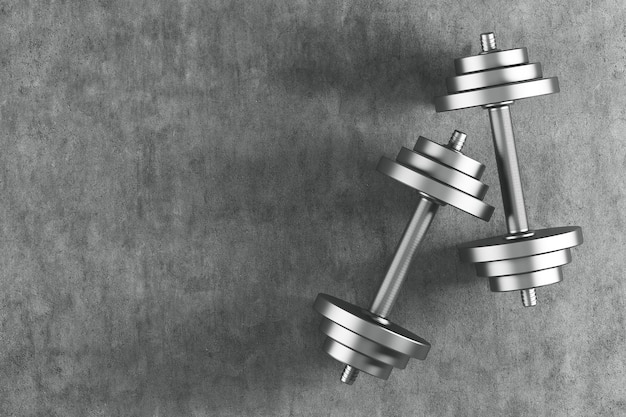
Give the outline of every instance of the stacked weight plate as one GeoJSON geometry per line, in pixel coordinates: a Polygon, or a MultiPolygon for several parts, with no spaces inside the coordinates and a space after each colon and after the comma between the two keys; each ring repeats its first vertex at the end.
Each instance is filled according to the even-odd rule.
{"type": "Polygon", "coordinates": [[[435,98],[435,107],[438,112],[480,106],[485,106],[559,92],[559,83],[556,77],[542,78],[542,69],[540,63],[529,63],[526,47],[507,50],[496,50],[474,56],[455,59],[455,69],[457,76],[446,79],[448,95],[435,98]]]}
{"type": "Polygon", "coordinates": [[[382,379],[387,379],[394,368],[404,369],[411,357],[422,360],[426,359],[430,346],[428,342],[409,331],[387,320],[374,315],[364,309],[326,294],[319,294],[314,304],[314,309],[320,313],[325,319],[320,323],[320,331],[328,336],[325,341],[323,348],[330,356],[341,362],[352,366],[364,372],[382,379]]]}
{"type": "Polygon", "coordinates": [[[460,258],[464,262],[475,263],[476,275],[489,278],[490,288],[493,292],[520,290],[553,284],[562,281],[561,267],[571,262],[570,248],[580,245],[583,241],[581,228],[577,226],[537,230],[521,235],[505,235],[466,243],[458,246],[460,258]]]}
{"type": "Polygon", "coordinates": [[[442,204],[449,204],[483,220],[488,220],[495,209],[482,201],[489,187],[479,180],[485,169],[484,165],[454,150],[438,144],[420,136],[412,150],[403,147],[394,161],[382,156],[377,167],[378,171],[398,181],[415,189],[427,197],[434,199],[442,204]]]}
{"type": "MultiPolygon", "coordinates": [[[[345,364],[379,378],[387,379],[394,368],[404,369],[410,357],[422,360],[426,358],[430,345],[427,341],[371,311],[377,311],[374,307],[369,311],[326,294],[319,294],[314,304],[314,309],[324,317],[319,329],[327,336],[323,348],[331,357],[345,364]]],[[[377,168],[381,172],[419,191],[422,197],[441,205],[449,204],[484,220],[489,220],[495,208],[482,202],[488,187],[479,181],[485,167],[478,162],[453,149],[440,145],[420,136],[413,151],[403,147],[395,161],[382,157],[377,168]]]]}

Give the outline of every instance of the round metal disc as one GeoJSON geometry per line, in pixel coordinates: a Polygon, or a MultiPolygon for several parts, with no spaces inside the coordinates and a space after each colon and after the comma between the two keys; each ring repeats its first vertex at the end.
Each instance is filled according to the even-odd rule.
{"type": "Polygon", "coordinates": [[[376,321],[361,308],[326,294],[319,293],[314,304],[314,309],[328,319],[353,332],[388,348],[420,360],[425,359],[430,348],[430,343],[409,331],[391,322],[384,324],[376,321]]]}
{"type": "Polygon", "coordinates": [[[446,79],[447,88],[449,94],[465,91],[478,89],[510,83],[525,81],[542,78],[542,71],[541,64],[533,63],[534,64],[521,65],[512,67],[498,68],[487,71],[452,77],[446,79]]]}
{"type": "Polygon", "coordinates": [[[356,368],[373,376],[387,380],[393,369],[392,365],[387,365],[377,361],[365,355],[363,355],[337,342],[330,338],[326,338],[323,348],[331,357],[345,364],[348,364],[356,368]]]}
{"type": "Polygon", "coordinates": [[[397,156],[396,161],[404,165],[418,170],[447,185],[455,188],[478,199],[483,199],[488,189],[488,186],[472,177],[448,167],[420,154],[403,147],[397,156]]]}
{"type": "Polygon", "coordinates": [[[438,144],[424,137],[420,136],[417,141],[414,147],[414,151],[418,152],[465,174],[475,178],[479,180],[485,170],[485,166],[479,162],[460,153],[446,147],[438,144]]]}
{"type": "Polygon", "coordinates": [[[489,262],[508,259],[526,257],[543,253],[552,252],[574,247],[583,243],[583,237],[581,228],[577,226],[570,226],[538,230],[534,231],[534,235],[526,238],[511,239],[507,239],[507,235],[488,238],[462,244],[457,246],[461,261],[470,263],[489,262]]]}
{"type": "Polygon", "coordinates": [[[487,277],[491,277],[529,273],[530,272],[553,268],[565,265],[571,262],[571,255],[570,248],[558,251],[545,253],[528,257],[518,258],[482,263],[478,263],[474,264],[477,276],[487,277]]]}
{"type": "Polygon", "coordinates": [[[494,210],[493,207],[461,191],[443,184],[387,158],[382,157],[379,162],[377,169],[381,173],[385,174],[402,183],[431,196],[438,200],[456,207],[485,221],[489,220],[494,210]]]}
{"type": "Polygon", "coordinates": [[[561,268],[560,266],[555,268],[549,269],[522,274],[506,276],[494,277],[489,278],[491,292],[498,292],[519,290],[538,287],[553,284],[562,281],[563,278],[561,268]]]}
{"type": "Polygon", "coordinates": [[[461,75],[474,72],[488,70],[493,68],[502,67],[525,64],[529,62],[527,51],[526,47],[520,48],[493,52],[455,59],[454,63],[457,75],[461,75]]]}
{"type": "Polygon", "coordinates": [[[447,111],[486,105],[550,94],[559,92],[559,85],[556,77],[542,79],[513,84],[509,84],[477,90],[441,96],[435,98],[435,107],[437,112],[447,111]]]}
{"type": "Polygon", "coordinates": [[[409,356],[387,348],[377,343],[363,337],[327,319],[323,319],[320,325],[320,331],[341,344],[351,349],[380,362],[401,369],[405,368],[410,358],[409,356]]]}

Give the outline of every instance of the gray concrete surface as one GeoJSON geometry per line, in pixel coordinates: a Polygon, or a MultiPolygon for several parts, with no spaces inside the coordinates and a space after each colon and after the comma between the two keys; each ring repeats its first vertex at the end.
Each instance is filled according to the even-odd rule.
{"type": "Polygon", "coordinates": [[[626,416],[624,189],[626,110],[626,4],[620,1],[518,2],[390,1],[173,1],[4,1],[0,2],[0,235],[0,416],[626,416]],[[412,192],[373,171],[380,155],[390,156],[422,135],[443,143],[455,127],[470,134],[466,152],[489,166],[483,180],[492,186],[486,198],[498,210],[488,225],[449,208],[440,210],[392,318],[433,343],[429,358],[394,373],[386,383],[363,375],[352,388],[338,383],[341,367],[322,352],[319,319],[310,306],[319,291],[361,304],[368,304],[417,198],[412,192]],[[545,75],[560,77],[561,94],[518,102],[513,109],[530,222],[534,228],[580,224],[587,240],[575,253],[563,283],[540,289],[537,309],[522,309],[518,294],[495,294],[457,259],[454,244],[505,231],[487,115],[480,108],[436,115],[431,98],[444,92],[444,78],[453,74],[452,58],[477,53],[479,33],[494,29],[503,48],[527,46],[532,60],[543,63],[545,75]]]}

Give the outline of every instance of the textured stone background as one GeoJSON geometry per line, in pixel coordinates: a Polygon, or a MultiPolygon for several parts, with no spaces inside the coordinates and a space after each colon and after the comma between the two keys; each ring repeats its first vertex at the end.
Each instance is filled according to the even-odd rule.
{"type": "Polygon", "coordinates": [[[621,416],[626,415],[624,192],[626,109],[626,4],[621,1],[522,1],[507,5],[499,1],[260,1],[256,0],[204,1],[14,1],[0,1],[0,185],[0,283],[0,415],[7,416],[621,416]],[[341,367],[320,350],[322,340],[312,302],[319,291],[368,305],[417,199],[413,192],[373,171],[380,155],[391,156],[423,135],[443,143],[455,127],[471,134],[465,152],[487,164],[488,201],[498,208],[490,224],[449,208],[441,209],[392,317],[434,344],[428,359],[393,373],[387,382],[363,375],[352,388],[337,382],[341,367]],[[518,294],[494,294],[470,266],[458,263],[454,244],[505,231],[487,114],[479,109],[436,114],[431,100],[444,92],[444,78],[453,74],[452,59],[478,52],[478,33],[494,29],[502,48],[528,46],[532,62],[542,62],[546,76],[560,76],[561,94],[517,102],[513,110],[530,222],[535,227],[582,225],[587,242],[575,250],[563,283],[540,289],[537,309],[522,309],[518,294]]]}

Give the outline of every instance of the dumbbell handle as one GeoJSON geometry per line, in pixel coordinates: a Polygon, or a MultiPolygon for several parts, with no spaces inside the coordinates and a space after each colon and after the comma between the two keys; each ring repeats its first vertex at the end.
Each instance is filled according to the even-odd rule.
{"type": "MultiPolygon", "coordinates": [[[[490,119],[499,177],[504,209],[508,232],[511,236],[526,234],[529,230],[516,150],[509,105],[501,104],[487,107],[490,119]]],[[[531,307],[537,305],[536,288],[521,289],[522,304],[526,307],[531,307]]]]}
{"type": "Polygon", "coordinates": [[[399,243],[392,261],[373,301],[370,308],[370,312],[383,318],[388,316],[399,295],[400,289],[406,278],[411,263],[416,253],[416,251],[424,237],[440,205],[428,198],[421,197],[418,202],[417,206],[413,215],[406,227],[402,237],[399,243]]]}
{"type": "MultiPolygon", "coordinates": [[[[370,312],[384,319],[390,312],[397,299],[401,287],[404,282],[415,253],[429,228],[440,205],[430,198],[421,195],[414,213],[405,230],[396,250],[392,261],[370,308],[370,312]]],[[[460,152],[467,136],[465,133],[455,130],[446,146],[455,151],[460,152]]]]}
{"type": "MultiPolygon", "coordinates": [[[[397,299],[401,288],[406,278],[409,268],[418,248],[426,233],[440,205],[428,198],[420,197],[414,213],[406,227],[395,253],[391,263],[369,310],[375,315],[384,319],[390,312],[397,299]]],[[[340,379],[345,384],[352,385],[359,374],[359,370],[346,364],[340,379]]]]}
{"type": "MultiPolygon", "coordinates": [[[[509,105],[505,103],[487,107],[490,119],[499,177],[507,228],[510,235],[526,234],[529,230],[521,181],[509,105]]],[[[536,288],[521,289],[522,304],[526,307],[531,307],[537,305],[536,288]]]]}
{"type": "Polygon", "coordinates": [[[505,215],[508,231],[512,235],[524,233],[529,230],[520,175],[519,167],[510,112],[509,104],[502,104],[487,107],[490,119],[498,171],[505,215]]]}

